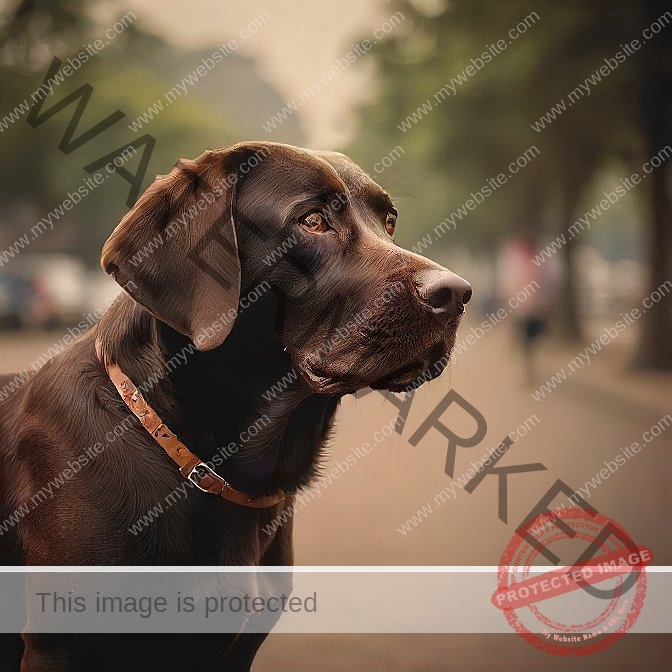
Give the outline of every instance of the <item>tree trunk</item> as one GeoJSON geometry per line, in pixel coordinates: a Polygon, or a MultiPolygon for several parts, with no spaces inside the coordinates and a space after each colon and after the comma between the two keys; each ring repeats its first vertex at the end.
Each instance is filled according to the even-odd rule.
{"type": "Polygon", "coordinates": [[[576,254],[580,240],[574,236],[581,236],[582,232],[571,234],[569,229],[576,223],[577,208],[585,191],[589,187],[601,157],[601,149],[599,145],[585,140],[578,146],[571,146],[569,155],[563,155],[567,150],[567,144],[556,147],[558,162],[562,167],[559,177],[561,193],[561,224],[565,242],[561,252],[563,261],[562,278],[558,303],[559,313],[559,334],[562,339],[575,344],[584,340],[583,322],[581,318],[580,307],[582,297],[580,276],[577,266],[576,254]]]}
{"type": "MultiPolygon", "coordinates": [[[[666,184],[672,172],[672,154],[665,162],[646,176],[650,207],[647,219],[646,244],[648,278],[646,294],[656,299],[656,291],[663,297],[644,312],[641,320],[641,335],[635,363],[640,366],[672,371],[672,201],[666,184]]],[[[672,52],[665,40],[652,40],[643,62],[641,102],[641,108],[648,161],[667,146],[672,152],[672,135],[669,124],[672,118],[672,80],[665,70],[665,52],[672,52]]],[[[653,21],[667,10],[672,9],[672,3],[648,2],[647,19],[653,21]]]]}
{"type": "Polygon", "coordinates": [[[562,278],[558,300],[559,314],[558,324],[560,337],[564,340],[570,342],[581,342],[583,338],[583,332],[579,309],[579,294],[578,290],[579,282],[578,272],[576,266],[576,241],[566,232],[573,223],[573,218],[580,195],[580,189],[574,185],[566,185],[563,196],[564,200],[562,211],[562,225],[565,232],[566,242],[561,251],[563,263],[562,278]]]}

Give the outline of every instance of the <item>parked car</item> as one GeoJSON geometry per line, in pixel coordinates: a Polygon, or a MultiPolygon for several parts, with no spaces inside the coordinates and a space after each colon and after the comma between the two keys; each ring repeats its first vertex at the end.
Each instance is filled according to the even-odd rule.
{"type": "Polygon", "coordinates": [[[31,328],[50,329],[62,324],[67,324],[80,319],[86,308],[87,272],[85,265],[75,258],[60,254],[46,254],[44,255],[25,255],[16,259],[7,267],[0,270],[0,327],[9,328],[31,328]]]}

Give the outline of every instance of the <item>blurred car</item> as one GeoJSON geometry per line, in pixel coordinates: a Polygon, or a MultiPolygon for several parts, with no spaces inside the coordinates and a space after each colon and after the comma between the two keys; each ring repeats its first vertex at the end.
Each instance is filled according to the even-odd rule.
{"type": "Polygon", "coordinates": [[[87,272],[84,264],[75,258],[60,254],[47,254],[43,255],[25,255],[14,260],[10,266],[0,272],[0,328],[29,328],[48,329],[75,321],[79,321],[86,307],[87,272]]]}
{"type": "Polygon", "coordinates": [[[7,329],[16,329],[21,328],[23,321],[23,314],[26,306],[29,302],[31,293],[30,284],[23,278],[18,275],[8,273],[5,271],[0,272],[0,328],[7,329]]]}

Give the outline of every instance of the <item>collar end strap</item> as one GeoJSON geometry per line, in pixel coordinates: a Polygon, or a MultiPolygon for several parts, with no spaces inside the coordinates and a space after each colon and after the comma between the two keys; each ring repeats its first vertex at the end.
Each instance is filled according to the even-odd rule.
{"type": "MultiPolygon", "coordinates": [[[[166,425],[147,402],[133,383],[116,364],[103,362],[109,377],[126,405],[139,420],[145,429],[178,466],[181,474],[201,491],[219,496],[228,501],[250,508],[270,508],[285,500],[285,493],[281,492],[254,498],[234,488],[210,467],[188,449],[166,425]]],[[[99,347],[97,351],[100,357],[99,347]]]]}

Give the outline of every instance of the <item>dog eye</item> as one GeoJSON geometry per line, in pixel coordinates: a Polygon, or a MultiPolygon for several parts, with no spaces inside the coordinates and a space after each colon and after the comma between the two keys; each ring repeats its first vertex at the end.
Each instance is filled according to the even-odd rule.
{"type": "Polygon", "coordinates": [[[318,212],[312,212],[300,217],[299,222],[303,228],[312,233],[323,233],[329,230],[330,227],[325,217],[318,212]]]}
{"type": "Polygon", "coordinates": [[[386,220],[386,231],[390,236],[394,236],[397,216],[392,213],[388,213],[386,220]]]}

